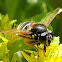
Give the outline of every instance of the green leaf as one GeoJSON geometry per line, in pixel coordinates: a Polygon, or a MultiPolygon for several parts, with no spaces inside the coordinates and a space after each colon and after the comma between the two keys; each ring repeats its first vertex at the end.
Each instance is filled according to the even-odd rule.
{"type": "Polygon", "coordinates": [[[0,43],[4,42],[3,41],[0,37],[0,43]]]}
{"type": "Polygon", "coordinates": [[[8,17],[8,14],[4,15],[6,16],[1,20],[1,22],[4,27],[5,23],[7,23],[9,19],[8,17]]]}
{"type": "Polygon", "coordinates": [[[34,59],[25,53],[26,52],[21,51],[21,52],[25,58],[28,62],[36,62],[35,59],[34,59]]]}
{"type": "Polygon", "coordinates": [[[13,23],[17,22],[17,20],[13,20],[9,23],[11,24],[15,24],[13,23]]]}
{"type": "Polygon", "coordinates": [[[0,39],[1,39],[3,40],[0,40],[4,42],[0,43],[0,54],[1,52],[0,56],[1,60],[2,58],[3,60],[6,55],[8,51],[7,48],[7,46],[8,40],[1,36],[0,35],[0,39]]]}

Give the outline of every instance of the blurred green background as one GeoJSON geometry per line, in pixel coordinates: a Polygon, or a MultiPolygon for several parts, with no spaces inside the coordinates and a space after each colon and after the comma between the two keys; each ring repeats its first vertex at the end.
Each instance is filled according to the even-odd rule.
{"type": "MultiPolygon", "coordinates": [[[[10,20],[17,19],[17,23],[19,24],[21,22],[29,20],[29,21],[33,20],[36,21],[40,21],[45,15],[46,14],[51,11],[56,9],[58,7],[62,8],[62,0],[0,0],[0,13],[4,15],[7,14],[8,14],[10,20]]],[[[53,22],[51,24],[53,28],[53,32],[55,36],[58,36],[59,35],[62,42],[62,14],[58,15],[57,15],[53,22]]]]}

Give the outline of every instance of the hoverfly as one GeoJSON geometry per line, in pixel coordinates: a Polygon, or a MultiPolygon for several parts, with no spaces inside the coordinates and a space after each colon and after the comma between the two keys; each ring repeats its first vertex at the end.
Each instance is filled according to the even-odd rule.
{"type": "MultiPolygon", "coordinates": [[[[14,36],[24,37],[22,38],[32,39],[34,41],[26,42],[26,44],[36,49],[36,47],[29,44],[32,43],[38,42],[40,43],[36,44],[37,46],[41,44],[42,43],[44,43],[44,50],[46,53],[46,42],[47,40],[49,46],[52,39],[53,35],[52,31],[47,29],[48,26],[58,13],[60,8],[58,8],[50,14],[48,14],[50,15],[46,17],[48,18],[44,20],[43,18],[40,23],[39,23],[32,21],[27,21],[19,24],[16,30],[3,31],[1,30],[0,32],[3,33],[20,33],[24,35],[18,35],[18,34],[14,36]],[[25,36],[25,35],[29,35],[30,37],[25,36]],[[46,21],[45,22],[45,20],[46,20],[46,21]]],[[[15,37],[11,38],[12,39],[15,37]]]]}

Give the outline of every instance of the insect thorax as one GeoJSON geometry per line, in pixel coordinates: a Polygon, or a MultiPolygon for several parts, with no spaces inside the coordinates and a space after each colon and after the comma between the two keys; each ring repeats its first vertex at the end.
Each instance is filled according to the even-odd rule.
{"type": "MultiPolygon", "coordinates": [[[[42,39],[41,34],[47,31],[47,29],[44,25],[40,24],[37,24],[33,26],[31,30],[32,34],[31,33],[32,38],[37,39],[35,40],[39,40],[41,37],[42,39]]],[[[43,38],[45,37],[44,35],[43,38]]]]}
{"type": "Polygon", "coordinates": [[[42,41],[47,39],[51,39],[52,37],[52,31],[51,30],[47,30],[47,29],[44,25],[40,24],[37,24],[33,26],[31,30],[32,34],[31,35],[32,38],[36,40],[42,40],[42,41]]]}

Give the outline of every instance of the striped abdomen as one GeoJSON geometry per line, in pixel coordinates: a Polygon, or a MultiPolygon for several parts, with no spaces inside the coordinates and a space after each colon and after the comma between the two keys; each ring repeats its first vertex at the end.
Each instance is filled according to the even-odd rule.
{"type": "Polygon", "coordinates": [[[27,31],[31,29],[31,26],[30,25],[35,22],[27,21],[26,22],[20,23],[17,28],[17,30],[27,31]]]}

